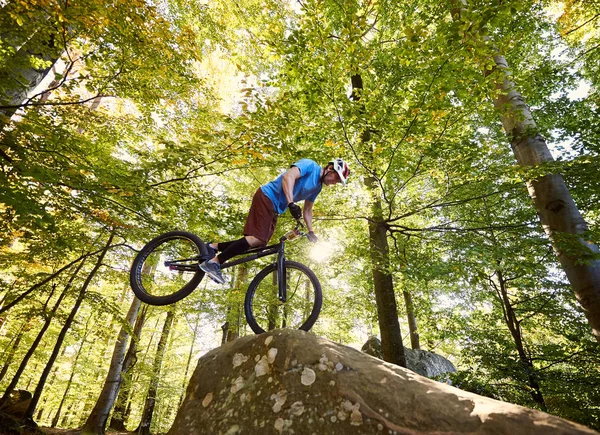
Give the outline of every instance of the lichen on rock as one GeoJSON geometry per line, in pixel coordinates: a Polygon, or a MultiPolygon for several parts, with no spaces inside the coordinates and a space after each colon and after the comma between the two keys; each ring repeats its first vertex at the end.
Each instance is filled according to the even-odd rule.
{"type": "Polygon", "coordinates": [[[578,434],[598,434],[580,425],[537,411],[475,395],[424,377],[406,369],[383,362],[356,350],[303,331],[277,330],[263,335],[241,337],[210,352],[201,358],[190,381],[186,396],[168,435],[226,434],[314,434],[341,435],[351,434],[434,433],[475,434],[497,433],[515,435],[578,434]]]}

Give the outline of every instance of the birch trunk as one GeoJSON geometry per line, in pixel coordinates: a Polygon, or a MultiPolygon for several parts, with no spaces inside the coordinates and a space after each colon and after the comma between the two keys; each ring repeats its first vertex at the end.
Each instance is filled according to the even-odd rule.
{"type": "MultiPolygon", "coordinates": [[[[122,380],[122,370],[129,337],[128,330],[123,326],[120,331],[114,348],[109,369],[107,375],[103,388],[94,407],[81,430],[81,434],[104,434],[108,417],[116,399],[122,380]]],[[[127,322],[132,328],[136,319],[139,310],[141,306],[141,301],[134,297],[126,318],[127,322]]]]}
{"type": "Polygon", "coordinates": [[[137,361],[137,346],[146,318],[146,314],[148,309],[148,305],[144,305],[137,317],[133,331],[133,336],[123,362],[122,373],[122,385],[119,391],[111,420],[109,426],[112,429],[119,431],[126,431],[125,425],[126,417],[126,405],[131,390],[133,369],[137,361]]]}
{"type": "MultiPolygon", "coordinates": [[[[550,174],[527,181],[527,187],[543,227],[564,270],[579,303],[583,309],[597,341],[600,342],[600,260],[589,261],[581,256],[581,252],[592,254],[599,254],[598,247],[590,241],[584,240],[581,236],[588,228],[563,179],[560,174],[550,174]],[[578,244],[580,249],[573,249],[573,243],[578,244]]],[[[507,61],[502,55],[498,54],[493,57],[496,67],[492,72],[487,71],[483,74],[498,74],[497,88],[501,91],[494,99],[494,104],[500,113],[500,118],[518,164],[525,167],[531,167],[554,161],[545,139],[540,135],[535,121],[528,106],[511,79],[507,61]]],[[[461,12],[467,8],[466,0],[452,0],[452,13],[455,18],[460,18],[461,12]]]]}
{"type": "Polygon", "coordinates": [[[158,345],[153,366],[153,372],[145,403],[140,425],[137,431],[138,434],[143,435],[150,435],[150,428],[152,421],[156,402],[156,398],[160,377],[160,373],[164,357],[167,340],[169,336],[174,317],[174,310],[170,310],[167,314],[158,345]]]}
{"type": "MultiPolygon", "coordinates": [[[[576,253],[579,249],[569,249],[569,244],[575,241],[564,240],[564,234],[576,236],[576,240],[586,252],[598,254],[598,247],[591,242],[580,237],[588,228],[560,174],[549,174],[539,178],[527,181],[527,187],[545,232],[551,240],[553,248],[564,270],[576,296],[591,326],[596,340],[600,342],[600,261],[596,260],[587,262],[576,253]]],[[[499,85],[503,92],[494,101],[495,106],[500,110],[503,127],[510,141],[513,152],[518,163],[523,166],[534,166],[554,160],[543,137],[539,134],[533,117],[521,94],[517,92],[508,72],[508,64],[503,56],[498,55],[493,58],[498,70],[503,76],[499,85]]]]}

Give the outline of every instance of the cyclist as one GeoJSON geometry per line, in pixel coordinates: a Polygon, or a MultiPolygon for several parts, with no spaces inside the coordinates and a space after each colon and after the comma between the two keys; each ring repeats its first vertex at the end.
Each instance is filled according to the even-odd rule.
{"type": "Polygon", "coordinates": [[[340,183],[345,186],[350,174],[349,167],[345,161],[338,158],[331,161],[324,167],[320,167],[315,161],[308,159],[302,159],[291,165],[289,169],[274,180],[260,187],[254,195],[243,232],[244,237],[230,242],[206,244],[210,258],[199,266],[211,279],[220,284],[225,283],[225,279],[222,275],[220,265],[234,256],[242,254],[252,248],[266,246],[275,231],[278,215],[284,213],[287,208],[291,215],[298,220],[303,218],[308,230],[308,239],[315,243],[317,239],[312,227],[312,211],[314,202],[321,190],[323,184],[328,186],[340,183]],[[304,201],[303,210],[295,203],[300,201],[304,201]]]}

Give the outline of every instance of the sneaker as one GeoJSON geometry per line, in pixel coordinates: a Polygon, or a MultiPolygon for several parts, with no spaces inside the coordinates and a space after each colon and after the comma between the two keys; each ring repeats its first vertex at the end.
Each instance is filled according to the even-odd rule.
{"type": "Polygon", "coordinates": [[[210,246],[211,241],[210,243],[206,243],[206,245],[208,256],[208,260],[210,260],[214,258],[217,255],[218,251],[210,246]]]}
{"type": "Polygon", "coordinates": [[[219,284],[225,284],[226,281],[221,272],[221,269],[219,264],[215,262],[204,261],[204,262],[200,264],[200,269],[206,273],[213,281],[219,284]]]}

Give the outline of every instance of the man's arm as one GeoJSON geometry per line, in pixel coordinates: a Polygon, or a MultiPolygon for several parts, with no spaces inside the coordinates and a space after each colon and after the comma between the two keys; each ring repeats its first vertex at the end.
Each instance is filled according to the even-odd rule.
{"type": "Polygon", "coordinates": [[[303,212],[303,217],[306,224],[307,229],[309,232],[313,231],[312,226],[313,208],[314,202],[307,200],[304,201],[303,212]]]}
{"type": "Polygon", "coordinates": [[[299,167],[293,166],[285,172],[282,178],[282,185],[283,191],[286,197],[288,204],[294,201],[293,194],[293,190],[297,179],[300,178],[300,172],[299,167]]]}

